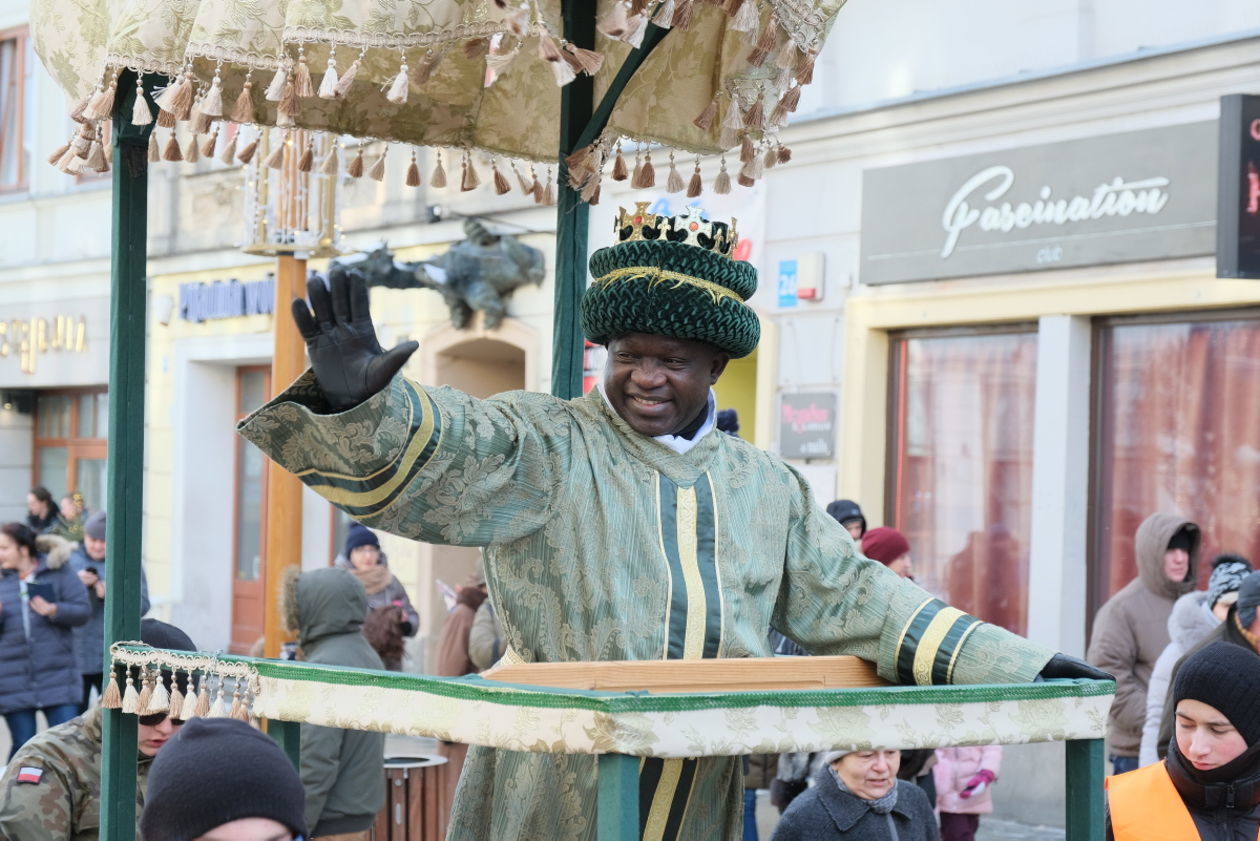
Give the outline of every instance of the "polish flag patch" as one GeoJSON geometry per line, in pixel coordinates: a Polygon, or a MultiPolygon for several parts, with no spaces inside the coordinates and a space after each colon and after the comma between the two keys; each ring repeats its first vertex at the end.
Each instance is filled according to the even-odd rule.
{"type": "Polygon", "coordinates": [[[44,769],[38,767],[24,766],[19,769],[17,780],[18,783],[37,784],[41,782],[44,773],[44,769]]]}

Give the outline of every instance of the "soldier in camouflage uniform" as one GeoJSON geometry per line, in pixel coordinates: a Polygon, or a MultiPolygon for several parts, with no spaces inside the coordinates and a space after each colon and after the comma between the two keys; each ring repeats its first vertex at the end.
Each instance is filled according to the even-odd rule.
{"type": "MultiPolygon", "coordinates": [[[[99,832],[102,749],[102,711],[99,706],[72,720],[44,731],[26,743],[12,759],[0,781],[0,838],[21,841],[98,841],[99,832]]],[[[183,723],[159,713],[139,717],[136,815],[143,807],[151,760],[183,723]]],[[[156,647],[194,651],[195,647],[187,635],[174,626],[147,618],[142,624],[141,641],[156,647]]],[[[170,673],[163,672],[163,679],[169,687],[170,673]]]]}

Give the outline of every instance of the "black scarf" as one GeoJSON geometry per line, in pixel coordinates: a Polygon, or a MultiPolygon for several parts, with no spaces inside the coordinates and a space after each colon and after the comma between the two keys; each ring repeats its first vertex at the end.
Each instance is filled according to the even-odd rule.
{"type": "Polygon", "coordinates": [[[1181,755],[1175,740],[1170,743],[1166,763],[1171,780],[1184,801],[1190,808],[1208,811],[1225,810],[1228,814],[1242,815],[1260,804],[1260,742],[1248,748],[1244,753],[1222,766],[1206,771],[1199,771],[1181,755]]]}

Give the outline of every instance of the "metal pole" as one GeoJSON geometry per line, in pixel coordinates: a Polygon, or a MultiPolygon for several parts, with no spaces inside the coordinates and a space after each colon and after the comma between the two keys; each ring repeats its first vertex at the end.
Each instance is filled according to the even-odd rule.
{"type": "MultiPolygon", "coordinates": [[[[135,98],[134,73],[125,70],[118,79],[118,94],[114,113],[113,192],[113,249],[111,269],[111,327],[108,450],[107,588],[105,602],[105,674],[112,670],[107,647],[116,640],[139,640],[144,446],[145,392],[147,189],[147,143],[152,126],[134,127],[130,119],[135,98]]],[[[137,741],[137,718],[114,710],[104,710],[100,827],[103,841],[134,841],[136,829],[137,741]]],[[[149,95],[158,77],[145,77],[145,96],[149,95]]]]}

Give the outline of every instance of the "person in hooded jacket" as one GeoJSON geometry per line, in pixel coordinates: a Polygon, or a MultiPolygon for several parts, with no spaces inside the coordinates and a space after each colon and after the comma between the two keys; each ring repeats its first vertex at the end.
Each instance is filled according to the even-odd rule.
{"type": "Polygon", "coordinates": [[[1116,693],[1109,715],[1107,738],[1110,759],[1117,774],[1136,768],[1146,711],[1146,694],[1154,664],[1169,642],[1168,620],[1176,599],[1195,587],[1200,538],[1198,526],[1176,515],[1157,513],[1146,518],[1136,531],[1135,548],[1138,576],[1107,601],[1096,615],[1086,660],[1116,677],[1116,693]]]}
{"type": "Polygon", "coordinates": [[[334,566],[351,571],[363,585],[367,596],[367,612],[376,614],[369,623],[372,627],[372,637],[379,642],[374,646],[390,670],[401,671],[401,657],[392,656],[399,641],[396,637],[414,637],[419,629],[419,617],[403,585],[391,571],[376,534],[360,523],[352,522],[349,527],[343,552],[334,561],[334,566]],[[381,627],[387,623],[393,626],[387,631],[381,627]]]}
{"type": "Polygon", "coordinates": [[[8,724],[11,740],[9,758],[36,733],[36,711],[42,711],[50,727],[63,723],[77,716],[82,684],[74,651],[73,628],[88,622],[90,610],[84,587],[67,563],[73,546],[67,540],[51,535],[38,535],[21,523],[8,523],[0,528],[0,672],[0,710],[8,724]]]}
{"type": "Polygon", "coordinates": [[[1172,696],[1175,712],[1175,736],[1165,760],[1106,780],[1107,794],[1106,838],[1110,841],[1150,841],[1157,838],[1183,841],[1254,841],[1260,834],[1260,702],[1260,658],[1250,649],[1217,641],[1189,656],[1174,681],[1172,696]]]}
{"type": "MultiPolygon", "coordinates": [[[[300,774],[306,793],[305,821],[312,840],[336,838],[340,841],[367,841],[369,831],[385,801],[383,778],[384,734],[344,729],[302,723],[300,727],[300,774]]],[[[282,593],[282,614],[287,630],[296,634],[303,660],[309,663],[383,670],[383,663],[361,632],[367,609],[367,597],[361,582],[346,570],[333,567],[302,573],[295,568],[287,572],[282,593]]]]}
{"type": "Polygon", "coordinates": [[[1177,600],[1168,620],[1170,641],[1155,663],[1148,686],[1145,720],[1139,754],[1139,766],[1149,765],[1161,759],[1166,751],[1167,741],[1160,743],[1160,734],[1174,666],[1187,653],[1211,634],[1228,615],[1229,608],[1237,599],[1239,585],[1252,568],[1245,558],[1232,554],[1222,554],[1214,558],[1207,590],[1187,593],[1177,600]]]}

